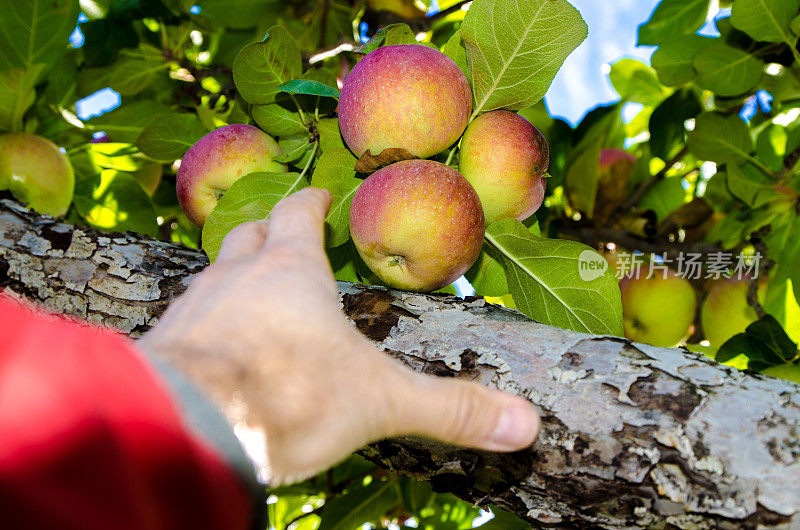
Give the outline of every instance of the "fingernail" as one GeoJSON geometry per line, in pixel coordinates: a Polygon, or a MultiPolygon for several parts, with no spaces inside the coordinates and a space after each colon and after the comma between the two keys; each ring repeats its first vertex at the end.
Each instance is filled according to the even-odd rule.
{"type": "Polygon", "coordinates": [[[491,442],[495,445],[497,450],[518,450],[531,444],[538,432],[539,423],[538,416],[528,405],[512,405],[504,408],[501,413],[495,428],[491,436],[491,442]]]}

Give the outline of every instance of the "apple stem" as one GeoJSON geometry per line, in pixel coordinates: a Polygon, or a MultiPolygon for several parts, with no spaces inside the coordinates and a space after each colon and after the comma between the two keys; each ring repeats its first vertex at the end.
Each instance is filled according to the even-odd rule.
{"type": "Polygon", "coordinates": [[[299,178],[303,178],[305,176],[314,160],[319,146],[319,139],[315,140],[311,155],[308,161],[302,171],[299,178]]]}
{"type": "Polygon", "coordinates": [[[454,158],[455,154],[458,149],[458,146],[455,146],[450,152],[447,159],[445,163],[446,165],[450,166],[454,158]]]}
{"type": "Polygon", "coordinates": [[[289,95],[292,100],[296,106],[301,120],[304,126],[308,126],[308,123],[306,119],[305,114],[303,111],[301,106],[294,94],[289,93],[289,95]]]}

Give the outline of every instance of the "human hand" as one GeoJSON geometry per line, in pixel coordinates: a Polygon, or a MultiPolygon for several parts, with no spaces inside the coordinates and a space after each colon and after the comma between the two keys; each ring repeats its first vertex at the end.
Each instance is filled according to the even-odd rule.
{"type": "Polygon", "coordinates": [[[458,445],[497,451],[519,450],[531,444],[539,432],[540,420],[532,405],[524,399],[472,383],[417,374],[381,352],[346,319],[339,305],[336,285],[323,246],[323,223],[331,201],[329,192],[309,187],[277,203],[268,220],[240,225],[225,238],[217,261],[194,279],[187,291],[170,306],[157,325],[138,342],[142,350],[171,362],[207,391],[223,407],[232,421],[243,421],[264,431],[266,442],[267,477],[271,485],[297,481],[324,470],[371,441],[404,434],[422,435],[458,445]]]}

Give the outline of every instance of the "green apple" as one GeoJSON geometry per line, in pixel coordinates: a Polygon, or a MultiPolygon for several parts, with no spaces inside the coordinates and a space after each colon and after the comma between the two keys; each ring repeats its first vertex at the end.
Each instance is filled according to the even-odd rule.
{"type": "Polygon", "coordinates": [[[0,135],[0,189],[9,189],[16,198],[25,203],[35,211],[57,217],[65,215],[73,199],[75,180],[73,169],[66,155],[51,141],[30,133],[10,133],[0,135]]]}
{"type": "MultiPolygon", "coordinates": [[[[749,280],[745,279],[732,279],[717,282],[709,291],[701,307],[701,322],[706,339],[714,346],[719,347],[734,335],[744,331],[749,324],[758,319],[754,308],[748,304],[747,297],[749,280]]],[[[766,283],[759,284],[757,295],[760,303],[764,303],[766,292],[766,283]]]]}
{"type": "Polygon", "coordinates": [[[482,247],[484,232],[484,219],[480,201],[475,191],[459,172],[441,163],[425,160],[409,160],[390,165],[374,173],[361,184],[354,195],[350,212],[350,227],[352,238],[360,255],[369,268],[388,286],[411,291],[432,291],[448,285],[457,279],[474,263],[482,247]]]}
{"type": "Polygon", "coordinates": [[[287,167],[283,164],[273,161],[274,157],[282,152],[276,141],[258,128],[242,124],[234,124],[222,127],[207,134],[191,147],[181,161],[176,181],[176,189],[179,202],[186,216],[198,226],[202,227],[207,217],[215,207],[219,199],[236,180],[250,173],[259,172],[287,172],[287,167]]]}
{"type": "Polygon", "coordinates": [[[782,365],[772,366],[761,371],[762,374],[798,383],[800,383],[800,365],[792,364],[784,364],[782,365]]]}
{"type": "Polygon", "coordinates": [[[359,61],[344,81],[338,107],[339,124],[344,141],[358,158],[368,152],[375,157],[387,148],[401,148],[417,158],[429,158],[443,151],[456,142],[465,130],[472,110],[472,93],[466,78],[460,68],[446,55],[427,46],[412,44],[383,46],[371,52],[359,61]]]}
{"type": "Polygon", "coordinates": [[[647,273],[643,270],[638,277],[625,277],[620,282],[623,311],[623,323],[625,336],[632,340],[662,347],[668,347],[677,345],[688,336],[695,317],[696,305],[696,295],[690,282],[679,276],[671,269],[667,269],[666,274],[659,270],[653,271],[653,275],[648,280],[647,273]]]}
{"type": "Polygon", "coordinates": [[[476,190],[482,203],[487,225],[502,219],[511,218],[523,220],[531,216],[542,204],[545,187],[544,174],[549,164],[549,147],[543,135],[523,117],[513,112],[498,110],[480,115],[468,126],[461,142],[459,170],[476,190]]]}

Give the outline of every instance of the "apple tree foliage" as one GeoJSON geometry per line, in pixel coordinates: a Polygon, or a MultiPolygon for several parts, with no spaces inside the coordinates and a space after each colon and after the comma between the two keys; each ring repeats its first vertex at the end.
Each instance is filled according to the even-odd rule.
{"type": "MultiPolygon", "coordinates": [[[[651,66],[627,58],[612,64],[609,77],[621,101],[594,109],[575,127],[550,115],[541,100],[562,63],[587,35],[586,22],[566,0],[439,0],[440,13],[426,18],[427,0],[139,0],[0,1],[0,132],[25,130],[51,139],[65,149],[76,172],[76,190],[67,221],[113,231],[127,230],[205,250],[213,261],[224,235],[240,222],[265,218],[280,199],[308,185],[330,189],[334,200],[326,222],[326,247],[337,279],[370,283],[378,281],[356,254],[348,229],[349,203],[364,177],[363,168],[341,140],[336,114],[339,84],[360,57],[379,46],[420,42],[444,51],[465,72],[474,93],[474,116],[495,109],[517,110],[549,138],[551,157],[545,204],[530,221],[503,220],[487,227],[483,251],[466,276],[479,294],[513,305],[539,322],[591,333],[622,336],[620,293],[610,269],[588,282],[579,277],[580,253],[610,242],[633,251],[642,246],[651,252],[698,248],[762,256],[761,273],[769,282],[763,303],[752,297],[760,319],[720,348],[718,359],[757,369],[796,361],[800,336],[800,53],[800,0],[735,0],[716,21],[717,36],[698,35],[712,4],[711,0],[663,0],[638,29],[638,44],[655,47],[651,66]],[[277,138],[290,171],[284,174],[255,173],[241,178],[224,194],[201,233],[180,210],[174,190],[177,162],[200,137],[224,124],[250,123],[277,138]],[[623,147],[638,158],[632,173],[603,180],[598,164],[600,150],[623,147]],[[108,86],[121,96],[121,105],[97,116],[80,120],[77,102],[108,86]],[[84,41],[75,40],[77,24],[84,41]],[[365,25],[372,39],[362,39],[365,25]]],[[[306,482],[271,492],[270,515],[274,528],[354,528],[366,522],[382,527],[414,520],[422,528],[470,528],[478,510],[422,484],[386,473],[354,456],[327,473],[306,482]]],[[[484,528],[525,528],[500,511],[484,528]]],[[[457,167],[458,146],[436,158],[457,167]]],[[[703,337],[699,326],[688,342],[699,343],[703,337]]],[[[701,299],[707,287],[702,280],[694,283],[701,299]]]]}

